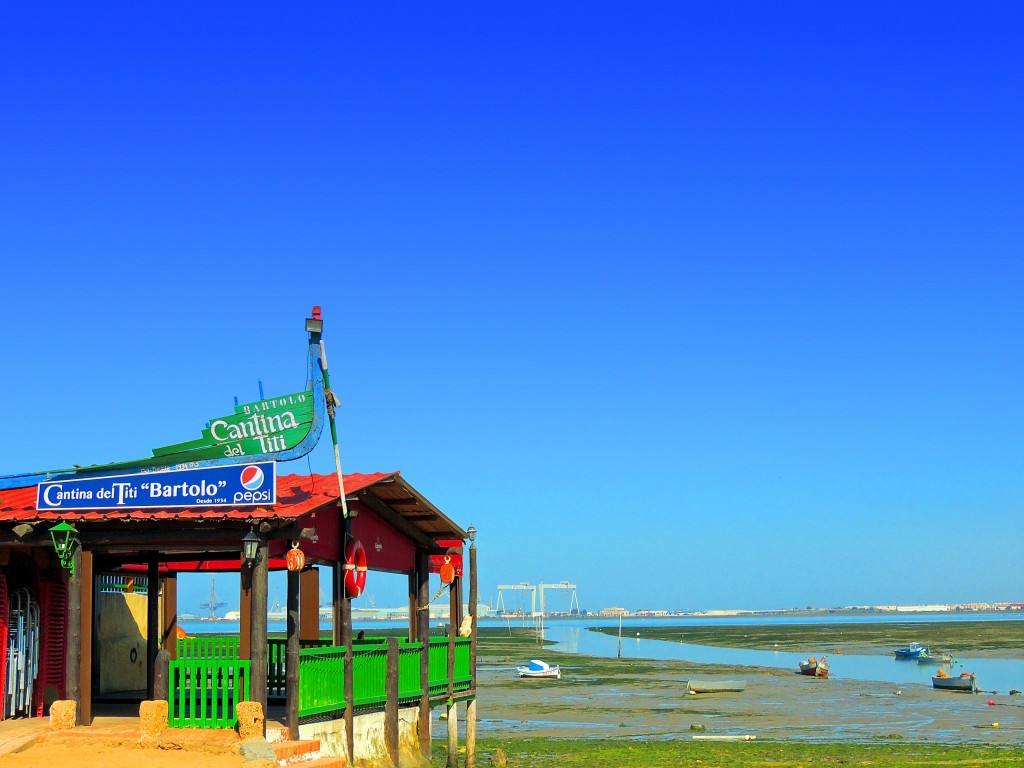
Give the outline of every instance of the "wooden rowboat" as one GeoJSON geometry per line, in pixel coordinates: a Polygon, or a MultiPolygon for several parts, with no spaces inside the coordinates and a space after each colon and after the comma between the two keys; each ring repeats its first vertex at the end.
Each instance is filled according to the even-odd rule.
{"type": "Polygon", "coordinates": [[[686,681],[686,693],[691,694],[726,692],[741,692],[745,690],[745,679],[699,678],[692,678],[686,681]]]}
{"type": "Polygon", "coordinates": [[[827,660],[827,656],[823,656],[819,659],[813,656],[799,663],[799,670],[801,674],[809,676],[824,678],[828,678],[829,670],[827,660]]]}
{"type": "Polygon", "coordinates": [[[961,692],[974,693],[978,691],[976,676],[972,673],[964,673],[955,677],[942,675],[932,677],[933,687],[937,689],[956,691],[961,692]]]}

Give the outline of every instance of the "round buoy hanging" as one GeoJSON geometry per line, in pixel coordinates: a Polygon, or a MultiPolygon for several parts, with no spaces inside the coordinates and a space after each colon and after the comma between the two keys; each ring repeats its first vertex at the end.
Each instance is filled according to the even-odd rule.
{"type": "Polygon", "coordinates": [[[444,562],[439,571],[440,579],[443,584],[450,584],[454,581],[455,575],[455,569],[451,562],[451,557],[446,555],[444,558],[444,562]]]}
{"type": "Polygon", "coordinates": [[[357,597],[364,591],[367,575],[367,560],[365,551],[359,539],[352,538],[346,547],[344,568],[345,573],[344,582],[346,597],[357,597]]]}
{"type": "Polygon", "coordinates": [[[305,557],[303,552],[299,547],[298,542],[293,542],[291,548],[286,555],[286,566],[289,571],[301,571],[305,564],[305,557]]]}

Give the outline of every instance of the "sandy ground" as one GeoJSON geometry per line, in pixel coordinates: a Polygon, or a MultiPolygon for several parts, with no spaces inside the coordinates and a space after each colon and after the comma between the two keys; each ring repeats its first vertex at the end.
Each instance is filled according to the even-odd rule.
{"type": "MultiPolygon", "coordinates": [[[[921,686],[901,688],[893,684],[811,678],[781,670],[747,667],[741,675],[730,669],[723,677],[746,679],[745,692],[685,695],[685,680],[692,676],[681,662],[657,662],[655,674],[639,677],[629,674],[627,661],[622,672],[598,680],[574,672],[571,657],[560,656],[562,680],[522,680],[515,676],[513,664],[480,666],[479,731],[481,737],[508,733],[569,738],[626,737],[653,739],[688,739],[696,733],[727,736],[752,735],[759,739],[825,741],[868,741],[885,740],[1019,743],[1024,737],[1024,700],[1018,696],[942,692],[921,686]]],[[[714,676],[702,671],[700,677],[714,676]]]]}
{"type": "MultiPolygon", "coordinates": [[[[218,755],[154,749],[92,745],[64,745],[43,743],[19,753],[3,756],[3,768],[44,768],[48,766],[63,768],[239,768],[244,764],[240,755],[218,755]]],[[[255,764],[244,763],[247,767],[255,764]]]]}
{"type": "MultiPolygon", "coordinates": [[[[521,680],[514,673],[514,663],[481,663],[479,668],[478,731],[480,737],[514,735],[560,738],[633,738],[639,740],[688,740],[695,735],[715,737],[752,736],[759,740],[957,742],[1020,744],[1024,736],[1024,700],[1018,696],[939,692],[919,685],[900,689],[893,685],[841,680],[820,680],[777,669],[751,668],[720,670],[725,677],[746,679],[746,691],[739,693],[685,695],[685,682],[690,676],[713,677],[711,669],[702,669],[698,675],[684,662],[645,662],[642,675],[628,661],[600,680],[573,664],[573,657],[561,656],[562,680],[521,680]]],[[[2,758],[3,768],[37,768],[51,764],[67,768],[183,768],[254,768],[258,763],[244,763],[239,755],[139,747],[130,741],[113,739],[78,743],[44,742],[2,758]]],[[[440,747],[446,739],[446,725],[434,720],[434,739],[440,747]]]]}

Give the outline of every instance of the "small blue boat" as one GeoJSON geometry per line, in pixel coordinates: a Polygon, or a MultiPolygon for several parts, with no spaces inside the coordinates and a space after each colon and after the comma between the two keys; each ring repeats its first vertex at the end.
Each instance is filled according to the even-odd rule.
{"type": "Polygon", "coordinates": [[[916,659],[923,653],[928,653],[928,647],[914,641],[907,646],[895,650],[895,656],[899,659],[916,659]]]}

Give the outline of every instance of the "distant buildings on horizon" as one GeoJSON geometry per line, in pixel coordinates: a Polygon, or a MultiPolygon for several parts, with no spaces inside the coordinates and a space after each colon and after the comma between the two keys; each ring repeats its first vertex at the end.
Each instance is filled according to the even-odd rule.
{"type": "Polygon", "coordinates": [[[1002,602],[998,603],[977,602],[973,603],[908,605],[870,605],[818,608],[811,607],[757,610],[737,609],[720,609],[699,611],[652,609],[642,609],[632,612],[627,609],[615,606],[606,608],[598,612],[597,616],[614,618],[620,616],[625,616],[641,618],[690,617],[720,617],[791,614],[810,614],[833,613],[840,614],[863,613],[934,613],[957,612],[988,612],[1024,610],[1024,603],[1016,603],[1002,602]]]}

